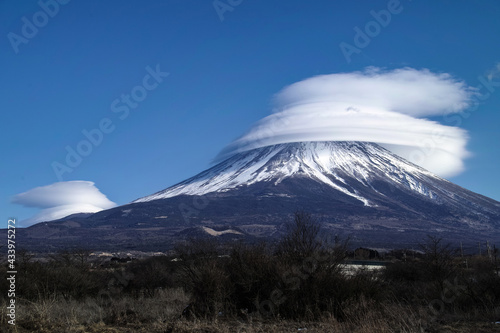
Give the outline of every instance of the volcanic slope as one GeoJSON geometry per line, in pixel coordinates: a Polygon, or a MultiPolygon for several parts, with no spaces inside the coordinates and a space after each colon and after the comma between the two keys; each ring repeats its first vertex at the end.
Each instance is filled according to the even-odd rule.
{"type": "Polygon", "coordinates": [[[274,145],[238,153],[191,178],[151,195],[140,198],[129,204],[96,213],[82,219],[72,219],[84,229],[91,228],[112,229],[116,232],[136,231],[158,240],[164,236],[168,238],[189,234],[190,229],[199,233],[202,228],[218,228],[218,232],[235,227],[239,229],[238,234],[253,237],[267,237],[280,234],[284,223],[290,220],[294,211],[302,210],[310,213],[322,223],[325,229],[333,234],[351,235],[354,243],[376,246],[398,246],[415,244],[428,234],[433,234],[455,242],[462,241],[468,242],[498,239],[500,234],[500,203],[454,184],[398,156],[374,143],[360,142],[300,142],[274,145]]]}

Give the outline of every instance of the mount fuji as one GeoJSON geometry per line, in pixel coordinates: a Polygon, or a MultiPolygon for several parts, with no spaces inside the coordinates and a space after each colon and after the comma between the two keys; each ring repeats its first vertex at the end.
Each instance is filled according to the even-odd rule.
{"type": "Polygon", "coordinates": [[[500,202],[472,192],[450,182],[404,159],[374,143],[362,142],[330,142],[298,142],[278,144],[238,153],[191,178],[153,194],[138,199],[129,204],[92,214],[70,216],[57,221],[40,223],[24,230],[23,236],[25,244],[40,244],[40,238],[44,238],[47,246],[58,247],[78,243],[105,248],[156,249],[168,247],[177,239],[194,235],[212,237],[260,239],[279,235],[296,210],[304,210],[320,221],[326,233],[351,235],[352,242],[367,246],[400,247],[414,246],[428,234],[436,235],[452,242],[472,243],[477,241],[498,240],[500,235],[500,202]]]}
{"type": "Polygon", "coordinates": [[[141,202],[168,198],[179,195],[203,195],[214,192],[225,192],[262,182],[271,184],[275,187],[288,178],[293,178],[311,181],[328,186],[340,192],[340,196],[344,195],[358,200],[366,206],[374,206],[367,198],[363,197],[363,193],[374,191],[383,196],[387,196],[373,187],[379,181],[384,181],[394,188],[403,188],[430,199],[437,199],[437,194],[434,190],[437,184],[433,186],[428,183],[446,181],[419,167],[406,161],[377,145],[372,143],[346,142],[307,142],[305,143],[291,143],[274,145],[237,154],[212,168],[176,185],[154,194],[134,201],[141,202]]]}

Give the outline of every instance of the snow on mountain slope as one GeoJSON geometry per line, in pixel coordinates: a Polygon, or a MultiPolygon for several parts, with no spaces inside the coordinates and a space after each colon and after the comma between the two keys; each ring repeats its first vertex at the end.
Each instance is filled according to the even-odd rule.
{"type": "Polygon", "coordinates": [[[248,186],[258,182],[272,182],[276,185],[290,177],[305,177],[327,185],[334,189],[360,201],[366,206],[375,205],[364,197],[359,189],[348,184],[347,178],[354,178],[364,186],[378,192],[372,185],[372,181],[384,176],[396,186],[405,188],[433,200],[437,194],[424,184],[432,180],[448,182],[435,175],[403,159],[374,143],[354,142],[303,142],[281,144],[255,149],[237,154],[201,173],[180,183],[161,191],[134,201],[135,203],[168,198],[180,195],[202,195],[213,192],[223,192],[243,186],[248,186]]]}

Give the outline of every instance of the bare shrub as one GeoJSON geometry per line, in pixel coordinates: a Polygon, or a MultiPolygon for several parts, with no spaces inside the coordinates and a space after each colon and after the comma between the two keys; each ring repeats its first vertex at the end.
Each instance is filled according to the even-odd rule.
{"type": "Polygon", "coordinates": [[[201,240],[191,240],[176,246],[176,250],[181,260],[180,277],[186,291],[191,294],[191,303],[184,313],[189,317],[200,317],[202,318],[215,317],[221,312],[228,311],[230,307],[229,301],[232,290],[232,284],[230,279],[230,275],[227,271],[225,265],[226,258],[218,255],[217,248],[217,242],[210,240],[203,239],[201,240]]]}
{"type": "Polygon", "coordinates": [[[360,297],[369,290],[368,282],[373,287],[371,279],[364,279],[360,277],[348,277],[343,273],[341,265],[346,257],[349,239],[342,240],[335,236],[334,242],[328,241],[328,238],[321,237],[319,223],[309,214],[302,212],[296,212],[293,221],[288,225],[287,233],[277,247],[277,257],[281,264],[280,268],[282,272],[282,289],[285,301],[277,307],[277,313],[284,318],[299,318],[311,320],[321,318],[326,312],[340,320],[345,320],[344,306],[346,302],[360,297]]]}
{"type": "Polygon", "coordinates": [[[132,262],[126,265],[125,275],[130,277],[130,279],[124,287],[124,291],[134,294],[136,296],[142,295],[150,297],[154,296],[156,291],[160,289],[177,287],[180,286],[177,271],[180,265],[180,263],[173,261],[171,257],[163,256],[158,256],[132,262]]]}
{"type": "Polygon", "coordinates": [[[322,249],[323,245],[319,238],[320,224],[309,214],[303,211],[299,211],[294,214],[294,220],[286,225],[286,233],[278,244],[277,250],[277,254],[283,258],[297,262],[312,256],[322,249]]]}
{"type": "Polygon", "coordinates": [[[280,283],[281,276],[276,259],[272,255],[270,249],[264,243],[256,246],[243,245],[241,244],[234,247],[231,253],[226,268],[230,276],[230,280],[232,284],[231,302],[234,314],[246,316],[246,314],[258,311],[258,305],[260,301],[271,295],[273,291],[280,283]]]}
{"type": "Polygon", "coordinates": [[[452,248],[451,244],[444,244],[442,240],[444,239],[428,235],[425,242],[421,243],[420,247],[423,252],[423,265],[421,266],[423,279],[429,282],[433,282],[437,285],[439,294],[444,290],[444,282],[456,276],[457,270],[457,265],[453,258],[457,253],[457,249],[452,248]]]}

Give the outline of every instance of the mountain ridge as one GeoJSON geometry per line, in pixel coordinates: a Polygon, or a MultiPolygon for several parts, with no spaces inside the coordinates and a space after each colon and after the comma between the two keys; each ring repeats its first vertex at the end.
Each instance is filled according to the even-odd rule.
{"type": "Polygon", "coordinates": [[[453,241],[469,241],[500,238],[500,202],[467,190],[407,161],[374,143],[362,142],[323,142],[319,141],[281,144],[241,152],[188,179],[151,195],[140,198],[128,204],[99,212],[88,216],[76,216],[27,228],[25,243],[39,239],[37,233],[44,236],[53,244],[74,240],[103,245],[101,241],[115,243],[108,246],[156,247],[169,246],[184,235],[222,232],[225,239],[239,239],[247,237],[276,237],[297,209],[307,211],[320,221],[327,232],[352,234],[355,242],[364,245],[389,246],[414,244],[427,234],[436,234],[453,241]],[[226,232],[217,226],[241,229],[241,234],[226,232]],[[92,233],[97,236],[89,242],[92,233]]]}
{"type": "MultiPolygon", "coordinates": [[[[357,198],[356,194],[348,191],[340,185],[324,177],[325,173],[333,176],[342,182],[335,172],[329,172],[335,169],[340,169],[354,178],[360,175],[366,179],[367,170],[359,167],[364,162],[360,150],[370,153],[372,157],[386,155],[383,157],[405,167],[406,171],[419,172],[429,176],[438,177],[418,166],[407,162],[374,143],[344,142],[318,142],[305,142],[280,144],[252,150],[248,152],[238,153],[209,169],[195,176],[149,196],[137,199],[132,203],[161,199],[183,194],[192,195],[202,195],[212,192],[231,189],[239,185],[250,185],[256,182],[270,180],[274,178],[278,178],[275,185],[285,178],[297,174],[307,174],[349,195],[357,198]],[[275,164],[271,167],[267,166],[270,170],[262,170],[268,163],[275,164]],[[353,158],[357,163],[353,167],[353,158]]],[[[361,199],[366,205],[366,200],[361,199]]]]}

